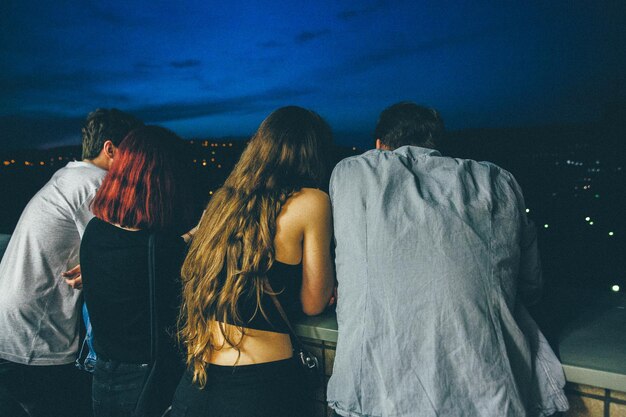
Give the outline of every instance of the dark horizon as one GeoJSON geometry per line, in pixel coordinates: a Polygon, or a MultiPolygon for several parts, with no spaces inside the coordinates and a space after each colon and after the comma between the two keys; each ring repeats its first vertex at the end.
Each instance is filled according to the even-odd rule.
{"type": "MultiPolygon", "coordinates": [[[[505,134],[515,132],[527,132],[540,135],[550,132],[571,132],[577,129],[592,129],[599,126],[618,128],[623,130],[626,119],[626,102],[616,104],[617,111],[607,119],[607,115],[603,114],[599,119],[591,122],[565,123],[550,123],[535,125],[517,125],[482,127],[471,127],[453,130],[447,129],[445,134],[450,138],[461,138],[468,135],[503,133],[501,140],[506,142],[512,139],[505,134]]],[[[46,151],[58,148],[81,146],[80,128],[85,120],[76,118],[68,127],[76,132],[73,136],[73,143],[64,141],[48,143],[43,143],[33,147],[19,147],[25,141],[16,141],[16,146],[9,146],[5,143],[0,143],[0,155],[7,155],[13,152],[46,151]]],[[[332,131],[336,145],[346,147],[356,147],[361,150],[366,150],[372,148],[375,140],[372,127],[370,132],[365,133],[353,132],[340,132],[332,131]]],[[[245,142],[251,138],[254,132],[244,135],[235,135],[213,136],[209,134],[190,137],[180,136],[187,141],[194,141],[213,140],[219,142],[226,142],[230,141],[245,142]]],[[[562,141],[567,139],[563,136],[555,135],[551,139],[555,141],[562,141]]],[[[17,136],[25,138],[32,134],[32,132],[24,132],[17,136]]],[[[531,135],[527,140],[531,141],[534,139],[531,135]]]]}

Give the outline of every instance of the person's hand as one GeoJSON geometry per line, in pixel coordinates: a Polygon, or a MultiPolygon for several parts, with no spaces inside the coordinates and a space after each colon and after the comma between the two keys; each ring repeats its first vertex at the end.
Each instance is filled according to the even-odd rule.
{"type": "Polygon", "coordinates": [[[186,243],[188,243],[193,237],[197,231],[198,230],[198,226],[196,226],[181,236],[185,242],[186,243]]]}
{"type": "Polygon", "coordinates": [[[336,304],[337,300],[337,296],[338,292],[337,293],[338,288],[337,285],[335,285],[333,291],[333,292],[328,304],[328,307],[330,307],[336,304]]]}
{"type": "Polygon", "coordinates": [[[62,275],[65,279],[65,282],[69,285],[74,289],[78,290],[82,289],[82,280],[81,269],[80,264],[67,271],[62,273],[62,275]]]}

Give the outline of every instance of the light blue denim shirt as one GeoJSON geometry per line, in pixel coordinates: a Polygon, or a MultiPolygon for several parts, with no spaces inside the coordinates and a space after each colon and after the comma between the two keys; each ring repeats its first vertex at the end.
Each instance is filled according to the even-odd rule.
{"type": "Polygon", "coordinates": [[[341,161],[333,172],[330,187],[336,243],[336,264],[339,287],[337,313],[339,335],[333,373],[328,386],[327,399],[331,407],[341,416],[368,416],[525,417],[545,416],[569,408],[563,389],[565,381],[561,365],[522,303],[536,303],[541,292],[542,279],[534,227],[527,218],[521,190],[511,174],[493,164],[445,157],[430,149],[406,146],[393,151],[374,150],[341,161]]]}

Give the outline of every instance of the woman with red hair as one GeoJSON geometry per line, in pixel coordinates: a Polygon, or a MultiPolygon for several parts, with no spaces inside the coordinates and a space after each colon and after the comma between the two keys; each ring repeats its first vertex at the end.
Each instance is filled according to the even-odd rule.
{"type": "MultiPolygon", "coordinates": [[[[95,416],[129,416],[135,412],[140,395],[145,395],[144,385],[154,365],[154,340],[157,333],[159,356],[176,352],[175,343],[167,332],[175,327],[180,292],[180,268],[187,247],[181,233],[190,227],[189,203],[186,194],[187,183],[184,179],[182,140],[169,130],[155,126],[147,126],[132,131],[117,148],[111,168],[92,203],[92,210],[96,217],[88,224],[81,243],[80,254],[85,302],[89,309],[93,332],[93,345],[97,355],[92,388],[92,397],[95,416]],[[154,287],[149,284],[149,265],[153,265],[154,287]],[[149,264],[149,244],[152,248],[154,263],[149,264]],[[157,312],[158,328],[151,317],[151,311],[157,312]],[[156,304],[152,310],[150,294],[154,294],[156,304]]],[[[173,369],[158,369],[166,377],[158,379],[157,390],[164,407],[169,402],[180,374],[175,373],[180,362],[175,358],[159,365],[171,366],[173,369]]]]}

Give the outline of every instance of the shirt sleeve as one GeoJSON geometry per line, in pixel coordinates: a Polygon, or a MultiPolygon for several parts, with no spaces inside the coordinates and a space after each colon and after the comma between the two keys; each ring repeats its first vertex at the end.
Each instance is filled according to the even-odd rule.
{"type": "Polygon", "coordinates": [[[94,215],[91,211],[90,205],[92,201],[95,196],[95,191],[87,197],[77,209],[75,213],[73,219],[77,228],[79,235],[82,239],[83,234],[87,225],[94,215]]]}
{"type": "Polygon", "coordinates": [[[520,260],[518,282],[518,293],[525,305],[530,306],[536,304],[541,298],[544,283],[537,240],[537,232],[533,221],[529,219],[526,213],[526,207],[521,188],[512,175],[510,175],[510,183],[516,197],[517,207],[520,219],[520,260]]]}

